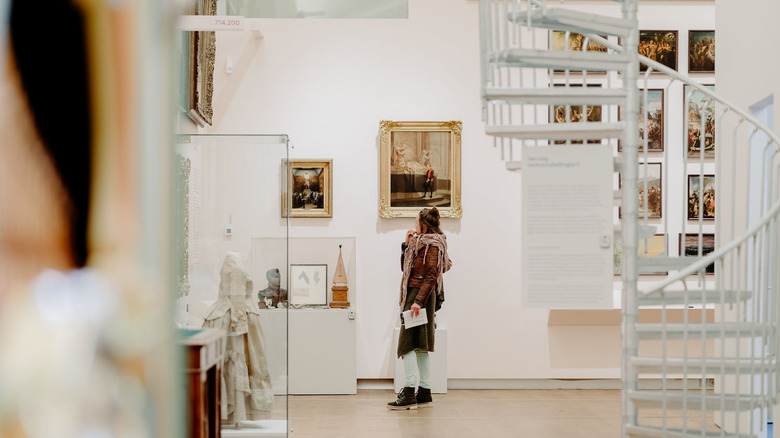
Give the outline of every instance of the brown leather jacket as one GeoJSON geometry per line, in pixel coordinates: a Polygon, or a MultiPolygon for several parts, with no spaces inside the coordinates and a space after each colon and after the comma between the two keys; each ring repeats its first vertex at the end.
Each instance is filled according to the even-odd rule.
{"type": "MultiPolygon", "coordinates": [[[[415,299],[416,303],[423,308],[431,292],[436,288],[438,276],[438,269],[437,265],[439,249],[433,245],[429,245],[427,251],[427,257],[425,248],[421,248],[412,265],[410,276],[407,285],[408,288],[418,287],[420,288],[415,299]]],[[[402,242],[401,261],[401,268],[403,271],[404,261],[404,253],[407,245],[402,242]]]]}

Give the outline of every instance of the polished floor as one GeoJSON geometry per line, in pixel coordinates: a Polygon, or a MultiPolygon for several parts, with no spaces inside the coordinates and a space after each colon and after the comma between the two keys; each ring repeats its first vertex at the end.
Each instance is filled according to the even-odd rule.
{"type": "Polygon", "coordinates": [[[407,411],[391,411],[386,408],[386,403],[395,399],[395,394],[389,390],[361,390],[356,396],[291,396],[289,400],[289,420],[293,438],[461,438],[515,437],[532,438],[618,438],[620,434],[620,391],[614,390],[451,390],[446,394],[434,395],[434,405],[429,408],[407,411]]]}

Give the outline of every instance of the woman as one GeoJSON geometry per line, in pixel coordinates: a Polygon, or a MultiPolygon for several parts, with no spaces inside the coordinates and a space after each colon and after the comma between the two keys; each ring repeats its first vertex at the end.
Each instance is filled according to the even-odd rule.
{"type": "Polygon", "coordinates": [[[452,264],[447,254],[446,237],[439,228],[440,218],[439,211],[435,208],[420,211],[415,223],[415,229],[407,231],[405,241],[402,245],[401,263],[403,274],[401,285],[400,304],[402,311],[410,310],[413,317],[417,316],[421,311],[426,312],[428,323],[408,329],[401,327],[397,351],[398,357],[403,357],[406,379],[405,384],[396,401],[388,403],[388,408],[394,410],[415,409],[419,406],[429,406],[432,402],[430,386],[430,361],[428,352],[434,351],[434,314],[436,303],[436,291],[441,283],[443,273],[448,271],[452,264]],[[419,369],[419,388],[415,395],[415,391],[419,369]]]}

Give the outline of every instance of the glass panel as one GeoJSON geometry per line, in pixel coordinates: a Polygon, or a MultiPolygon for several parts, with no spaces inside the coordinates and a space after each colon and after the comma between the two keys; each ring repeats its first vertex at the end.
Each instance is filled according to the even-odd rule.
{"type": "Polygon", "coordinates": [[[227,0],[225,14],[230,15],[239,15],[252,18],[386,18],[408,18],[408,0],[227,0]]]}
{"type": "Polygon", "coordinates": [[[252,429],[275,432],[274,436],[287,436],[288,373],[287,360],[287,311],[288,219],[281,214],[280,194],[287,183],[287,136],[182,135],[175,138],[176,167],[172,205],[178,226],[174,226],[172,240],[175,252],[173,271],[177,273],[179,294],[176,317],[179,328],[189,330],[211,327],[223,328],[227,333],[225,357],[222,368],[223,384],[223,409],[229,401],[228,420],[222,419],[222,437],[245,436],[252,429]],[[256,246],[258,238],[273,244],[256,246]],[[248,384],[249,392],[240,390],[248,384]]]}

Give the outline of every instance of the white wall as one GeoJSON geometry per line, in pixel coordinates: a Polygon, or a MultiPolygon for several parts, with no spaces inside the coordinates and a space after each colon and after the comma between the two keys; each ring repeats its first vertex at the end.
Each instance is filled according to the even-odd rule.
{"type": "MultiPolygon", "coordinates": [[[[392,378],[394,359],[393,328],[397,319],[400,241],[413,219],[378,219],[378,128],[380,120],[463,120],[462,163],[463,219],[442,221],[455,267],[445,277],[447,299],[438,322],[449,329],[449,378],[619,378],[620,326],[548,329],[548,311],[521,309],[519,285],[520,175],[506,171],[481,119],[477,1],[471,0],[410,0],[409,20],[264,20],[262,40],[243,33],[218,32],[215,83],[215,118],[210,133],[289,133],[292,158],[333,158],[334,217],[330,219],[292,219],[291,237],[357,236],[358,271],[355,289],[358,320],[358,378],[392,378]],[[227,76],[224,71],[227,56],[233,58],[234,72],[227,76]]],[[[671,5],[667,2],[641,3],[640,29],[678,29],[687,36],[687,28],[714,28],[712,3],[698,1],[671,5]]],[[[575,2],[591,11],[620,12],[614,2],[575,2]]]]}

